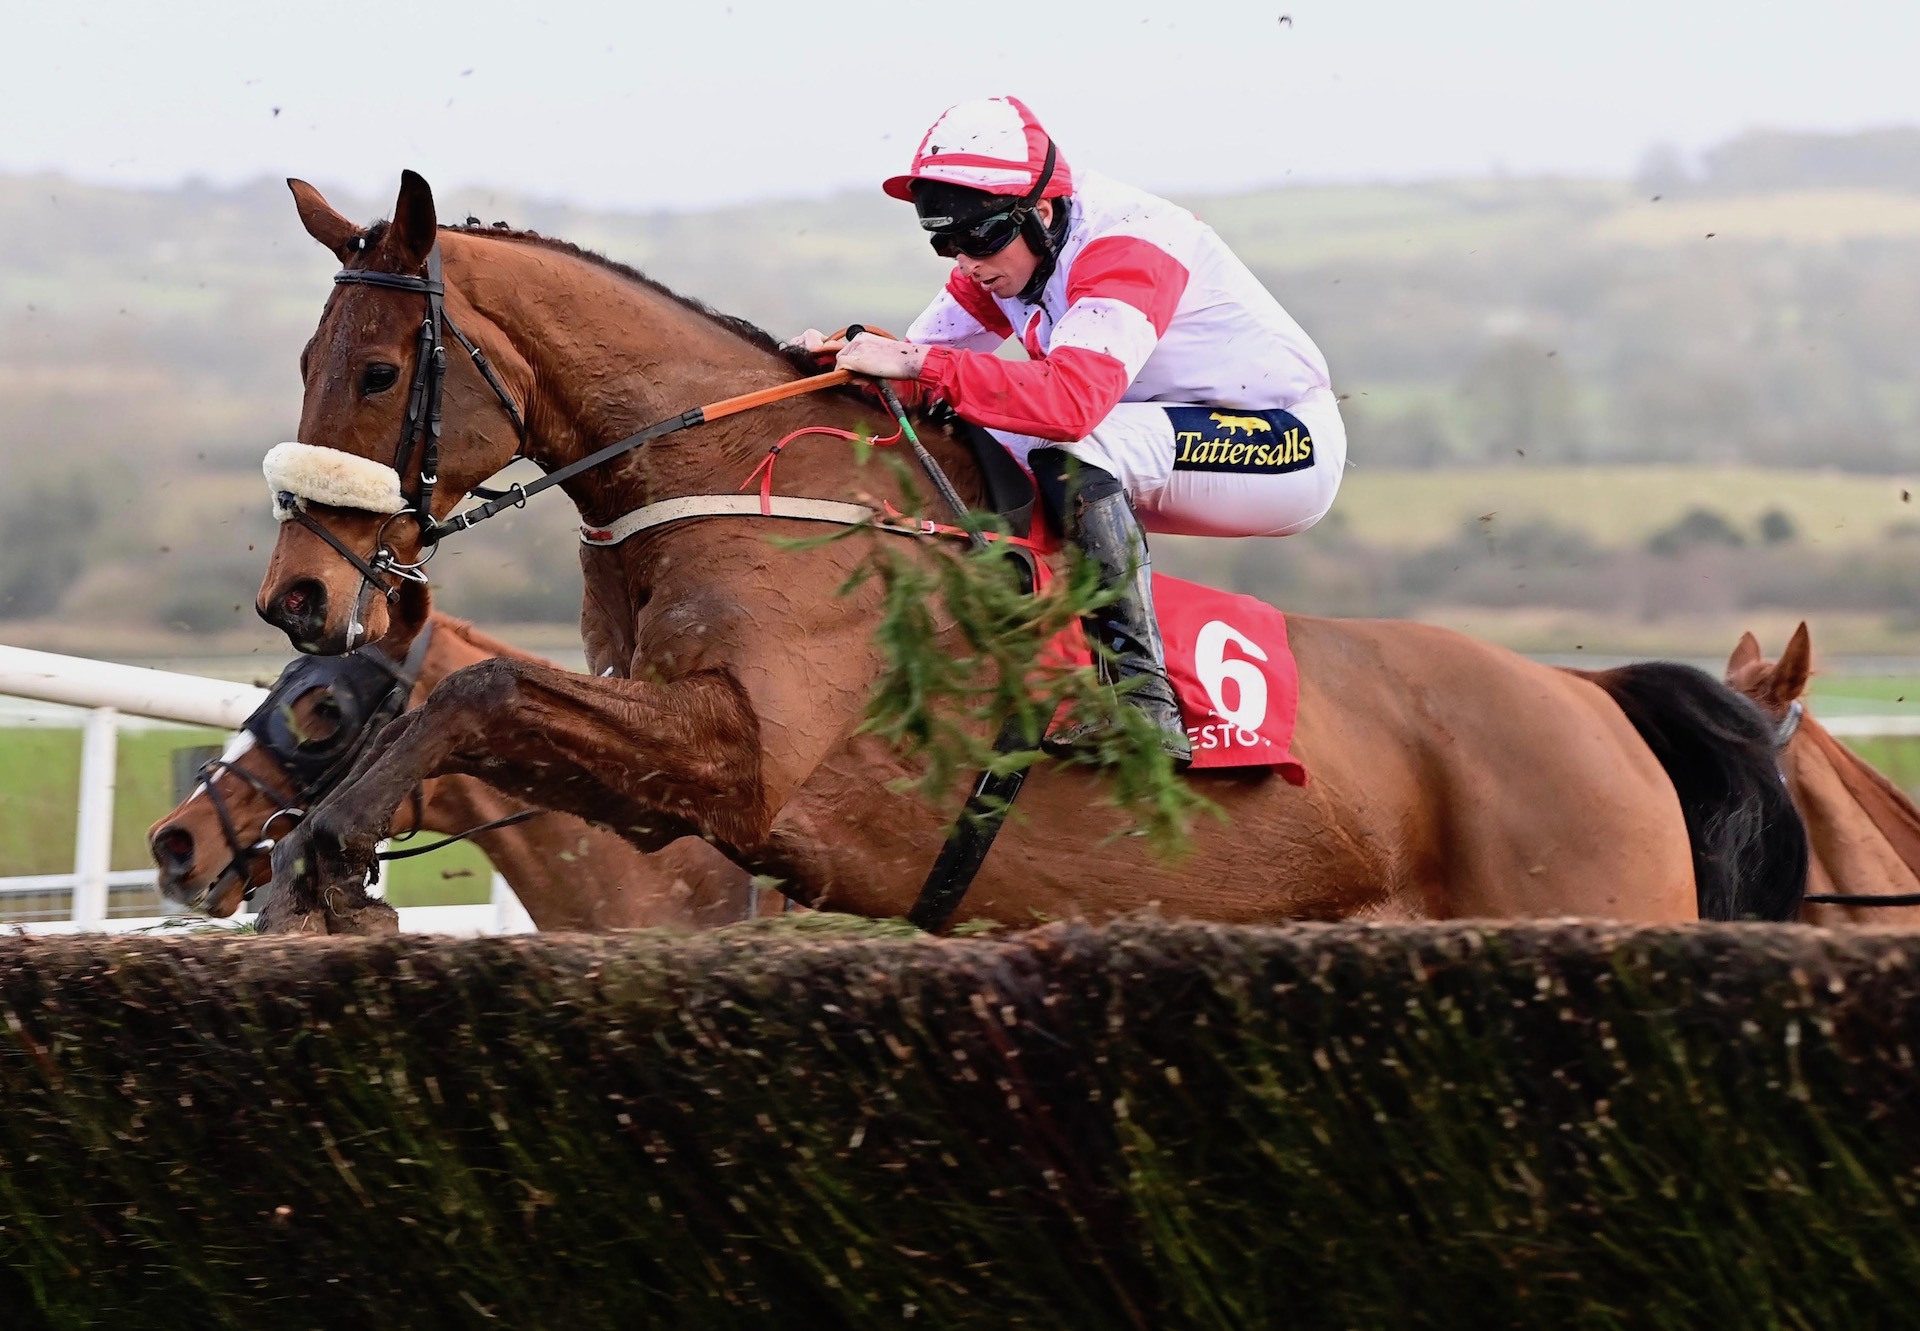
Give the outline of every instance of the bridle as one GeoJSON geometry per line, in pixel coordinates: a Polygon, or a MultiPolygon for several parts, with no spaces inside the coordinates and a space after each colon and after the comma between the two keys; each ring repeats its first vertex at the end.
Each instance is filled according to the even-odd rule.
{"type": "MultiPolygon", "coordinates": [[[[509,463],[523,456],[527,441],[526,418],[482,350],[451,321],[444,309],[445,290],[440,249],[436,242],[426,258],[424,276],[342,268],[333,278],[335,286],[359,285],[422,294],[428,308],[417,333],[415,365],[391,468],[400,479],[404,508],[388,516],[376,533],[374,552],[364,558],[309,515],[299,496],[285,493],[277,497],[295,521],[326,543],[361,575],[362,585],[349,626],[350,642],[364,629],[366,609],[376,591],[392,602],[399,595],[398,581],[428,582],[423,570],[442,536],[454,528],[436,523],[432,509],[439,468],[443,397],[447,366],[445,335],[450,333],[471,358],[515,430],[516,450],[509,463]],[[389,526],[403,516],[414,520],[425,553],[414,563],[402,563],[386,538],[389,526]]],[[[518,484],[502,492],[475,486],[472,492],[486,499],[504,499],[517,493],[524,505],[524,493],[518,484]]],[[[368,239],[356,237],[357,248],[364,250],[368,239]]]]}
{"type": "MultiPolygon", "coordinates": [[[[222,757],[206,762],[197,773],[216,814],[232,858],[190,905],[204,909],[212,904],[230,875],[246,879],[248,860],[272,849],[276,840],[271,834],[278,820],[298,823],[317,799],[331,791],[353,767],[385,725],[403,712],[419,676],[435,627],[429,619],[411,645],[404,661],[397,662],[373,644],[338,657],[303,656],[291,661],[243,727],[297,787],[290,799],[261,777],[222,757]],[[241,835],[219,785],[219,777],[230,774],[266,798],[274,808],[251,843],[241,835]],[[326,737],[304,736],[294,721],[293,704],[315,689],[325,689],[341,714],[338,726],[326,737]]],[[[413,793],[416,831],[421,821],[422,796],[417,786],[413,793]]],[[[244,899],[251,900],[255,889],[249,886],[244,899]]]]}
{"type": "Polygon", "coordinates": [[[1804,715],[1804,704],[1796,698],[1790,703],[1786,712],[1781,721],[1776,724],[1772,738],[1773,747],[1776,754],[1783,752],[1797,733],[1804,715]]]}
{"type": "MultiPolygon", "coordinates": [[[[470,356],[516,430],[517,447],[509,463],[525,455],[528,438],[526,420],[484,353],[446,317],[440,251],[437,242],[426,257],[426,276],[346,269],[335,274],[335,285],[362,285],[425,295],[428,310],[419,330],[416,365],[391,469],[397,480],[402,505],[377,530],[374,553],[364,558],[307,513],[304,496],[282,489],[275,492],[276,510],[316,535],[359,573],[363,583],[348,626],[348,642],[355,643],[365,627],[365,611],[376,591],[392,602],[400,590],[390,578],[427,584],[424,567],[443,538],[487,520],[508,507],[524,507],[531,496],[566,482],[661,437],[791,397],[845,385],[855,377],[847,370],[836,370],[692,408],[656,422],[523,485],[517,483],[500,490],[474,485],[468,491],[484,501],[439,523],[432,515],[433,493],[437,484],[446,357],[443,334],[450,332],[470,356]],[[387,527],[403,516],[415,521],[425,553],[414,563],[402,563],[385,538],[387,527]]],[[[364,250],[366,237],[356,239],[364,250]]]]}
{"type": "MultiPolygon", "coordinates": [[[[1920,893],[1884,894],[1852,893],[1809,893],[1802,896],[1803,903],[1837,905],[1859,908],[1887,908],[1920,906],[1920,893]]],[[[1776,754],[1783,753],[1798,731],[1805,714],[1804,704],[1797,699],[1790,703],[1786,712],[1773,730],[1773,746],[1776,754]]],[[[1783,770],[1782,781],[1787,780],[1783,770]]]]}

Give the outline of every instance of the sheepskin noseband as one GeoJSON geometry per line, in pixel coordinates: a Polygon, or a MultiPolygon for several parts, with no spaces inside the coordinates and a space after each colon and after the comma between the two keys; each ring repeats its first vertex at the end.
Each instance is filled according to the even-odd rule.
{"type": "Polygon", "coordinates": [[[284,522],[293,516],[297,504],[314,503],[381,514],[395,514],[408,508],[398,473],[393,467],[335,449],[296,442],[285,442],[272,447],[264,458],[263,467],[276,520],[284,522]]]}

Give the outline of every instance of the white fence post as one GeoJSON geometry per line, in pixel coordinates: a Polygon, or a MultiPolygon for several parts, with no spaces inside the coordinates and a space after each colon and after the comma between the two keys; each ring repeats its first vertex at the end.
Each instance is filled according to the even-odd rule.
{"type": "Polygon", "coordinates": [[[536,927],[524,906],[503,875],[496,870],[491,877],[492,932],[506,934],[535,931],[536,927]]]}
{"type": "Polygon", "coordinates": [[[118,712],[113,707],[98,707],[89,711],[83,733],[74,884],[70,919],[76,928],[91,929],[100,927],[107,917],[108,887],[112,842],[118,712]]]}

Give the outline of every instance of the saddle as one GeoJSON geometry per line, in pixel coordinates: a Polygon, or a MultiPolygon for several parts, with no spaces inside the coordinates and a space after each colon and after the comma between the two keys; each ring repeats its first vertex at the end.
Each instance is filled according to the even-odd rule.
{"type": "Polygon", "coordinates": [[[984,480],[989,509],[1004,521],[1012,535],[1023,538],[1032,538],[1037,497],[1037,490],[1031,477],[1006,448],[984,428],[956,416],[942,403],[928,413],[935,419],[949,426],[966,444],[984,480]]]}

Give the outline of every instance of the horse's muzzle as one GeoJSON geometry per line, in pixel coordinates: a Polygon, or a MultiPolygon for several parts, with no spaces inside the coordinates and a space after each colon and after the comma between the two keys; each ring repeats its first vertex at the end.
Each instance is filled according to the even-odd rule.
{"type": "Polygon", "coordinates": [[[184,905],[196,905],[184,886],[193,871],[196,859],[196,844],[192,833],[177,825],[168,825],[156,830],[150,839],[150,853],[157,868],[160,891],[169,899],[184,905]]]}
{"type": "Polygon", "coordinates": [[[325,586],[318,579],[304,578],[296,581],[270,602],[256,607],[262,619],[282,631],[296,649],[308,653],[330,654],[322,641],[326,633],[328,596],[325,586]]]}

